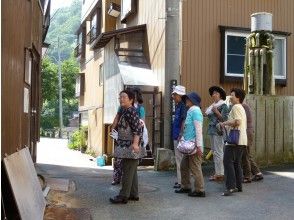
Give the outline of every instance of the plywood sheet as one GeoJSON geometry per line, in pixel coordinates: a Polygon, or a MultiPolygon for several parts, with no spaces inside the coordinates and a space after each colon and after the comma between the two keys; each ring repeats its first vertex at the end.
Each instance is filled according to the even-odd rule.
{"type": "Polygon", "coordinates": [[[16,201],[20,216],[22,220],[42,220],[43,218],[46,202],[39,182],[37,176],[30,153],[29,152],[28,148],[25,148],[5,158],[4,159],[4,163],[14,196],[16,201]]]}

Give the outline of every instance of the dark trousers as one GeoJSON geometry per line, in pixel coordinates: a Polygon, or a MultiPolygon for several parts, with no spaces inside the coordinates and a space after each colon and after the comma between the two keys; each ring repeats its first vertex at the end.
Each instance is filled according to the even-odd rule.
{"type": "Polygon", "coordinates": [[[242,155],[245,148],[245,146],[235,145],[226,145],[224,149],[224,159],[223,157],[224,164],[225,184],[227,189],[233,189],[237,188],[241,190],[242,188],[242,182],[243,174],[241,164],[242,155]]]}
{"type": "Polygon", "coordinates": [[[253,133],[251,132],[247,132],[248,142],[248,146],[246,146],[246,148],[243,153],[242,160],[242,166],[245,179],[246,178],[251,178],[251,174],[255,175],[260,172],[260,169],[258,167],[251,154],[251,150],[253,142],[253,133]]]}
{"type": "Polygon", "coordinates": [[[138,197],[138,183],[137,172],[138,160],[136,159],[123,159],[122,164],[123,173],[122,174],[122,188],[120,191],[119,195],[127,198],[131,196],[136,197],[138,197]]]}

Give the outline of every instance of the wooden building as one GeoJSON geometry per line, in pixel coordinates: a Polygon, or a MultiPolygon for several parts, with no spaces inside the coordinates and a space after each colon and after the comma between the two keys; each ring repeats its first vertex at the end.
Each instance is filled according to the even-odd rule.
{"type": "Polygon", "coordinates": [[[281,95],[294,96],[294,90],[294,17],[293,13],[294,9],[294,1],[290,0],[249,0],[245,1],[241,0],[202,0],[198,1],[188,0],[186,1],[181,1],[180,20],[180,34],[181,60],[180,67],[181,81],[188,89],[197,91],[203,99],[203,107],[208,106],[211,101],[208,92],[209,85],[221,85],[228,92],[233,87],[242,87],[243,75],[243,66],[245,47],[245,38],[250,32],[250,15],[257,12],[268,12],[273,14],[273,31],[276,38],[275,68],[276,82],[276,91],[277,95],[281,95]]]}
{"type": "MultiPolygon", "coordinates": [[[[119,106],[118,99],[118,94],[124,87],[135,86],[140,87],[143,92],[144,104],[146,111],[146,121],[149,131],[149,137],[152,142],[153,147],[163,146],[163,137],[160,132],[164,130],[163,115],[163,92],[170,93],[170,88],[165,85],[166,80],[165,73],[165,48],[166,44],[165,37],[166,28],[165,15],[165,0],[153,0],[129,1],[111,0],[90,1],[85,0],[82,11],[82,22],[77,34],[79,43],[76,50],[76,56],[80,60],[81,74],[77,81],[77,93],[80,103],[81,125],[88,125],[89,136],[88,141],[90,148],[94,149],[97,154],[112,154],[112,145],[108,134],[109,130],[109,126],[112,122],[119,106]],[[117,15],[112,15],[113,11],[117,11],[117,15]]],[[[170,118],[170,112],[167,117],[170,118]]]]}
{"type": "MultiPolygon", "coordinates": [[[[50,23],[50,10],[51,0],[3,0],[1,3],[1,160],[2,164],[1,175],[1,185],[2,199],[1,213],[10,219],[17,219],[17,212],[10,189],[10,184],[6,175],[3,162],[6,156],[10,156],[27,146],[34,162],[36,161],[37,142],[39,141],[39,126],[41,106],[41,72],[40,67],[42,55],[42,48],[50,23]],[[5,206],[5,213],[3,209],[5,206]]],[[[24,180],[29,183],[29,178],[24,180]]],[[[16,164],[20,161],[12,161],[16,164]]],[[[19,172],[19,176],[24,174],[19,172]]],[[[23,167],[24,170],[29,167],[23,167]]]]}
{"type": "Polygon", "coordinates": [[[34,0],[28,1],[18,0],[14,1],[4,0],[2,3],[2,15],[1,20],[2,26],[1,69],[1,91],[2,95],[1,104],[2,123],[1,132],[2,147],[1,158],[6,154],[11,154],[26,146],[30,148],[31,153],[34,160],[36,159],[36,144],[39,140],[39,124],[41,105],[41,74],[40,67],[42,52],[42,48],[50,23],[50,1],[42,1],[34,0]]]}
{"type": "Polygon", "coordinates": [[[293,16],[294,2],[290,0],[279,1],[275,0],[198,0],[103,0],[86,0],[83,12],[88,14],[82,16],[83,20],[78,33],[79,45],[77,55],[81,62],[81,77],[77,80],[80,99],[80,109],[82,125],[86,120],[89,125],[89,142],[91,146],[95,141],[96,152],[100,154],[112,152],[111,142],[108,137],[109,127],[116,113],[119,104],[117,99],[119,91],[127,86],[137,86],[143,91],[144,105],[147,113],[146,122],[149,132],[150,144],[155,152],[157,147],[172,148],[170,130],[174,106],[171,100],[171,91],[173,86],[180,84],[185,85],[188,91],[197,91],[201,96],[203,109],[209,105],[211,101],[208,92],[208,88],[213,85],[222,85],[228,92],[231,87],[242,87],[242,77],[245,43],[245,38],[250,31],[250,15],[256,12],[265,11],[273,14],[273,27],[276,38],[276,89],[278,95],[294,95],[294,79],[293,75],[294,67],[294,36],[290,33],[294,32],[294,21],[293,16]],[[93,40],[88,40],[92,30],[98,26],[99,30],[95,32],[93,40]],[[97,23],[96,19],[95,14],[100,18],[97,23]]]}

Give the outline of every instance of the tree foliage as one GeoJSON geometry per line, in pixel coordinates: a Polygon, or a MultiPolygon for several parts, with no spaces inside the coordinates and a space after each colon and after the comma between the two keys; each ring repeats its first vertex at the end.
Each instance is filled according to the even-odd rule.
{"type": "Polygon", "coordinates": [[[74,0],[69,7],[60,8],[56,13],[51,13],[53,17],[49,28],[46,40],[50,45],[47,54],[47,58],[43,59],[42,64],[42,94],[43,102],[41,116],[41,128],[46,129],[51,129],[59,126],[59,100],[58,71],[58,67],[57,63],[58,59],[58,48],[60,52],[62,80],[63,110],[63,124],[67,127],[69,117],[71,119],[73,112],[78,111],[78,102],[75,96],[75,87],[76,77],[79,71],[79,67],[77,62],[73,56],[73,51],[76,44],[76,37],[75,33],[80,24],[81,14],[81,7],[82,3],[81,0],[74,0]],[[58,43],[58,38],[59,40],[59,46],[58,43]]]}
{"type": "Polygon", "coordinates": [[[61,67],[62,73],[62,83],[63,83],[62,87],[64,88],[63,91],[63,98],[68,101],[69,101],[74,98],[75,98],[75,88],[76,78],[79,72],[79,67],[77,62],[75,58],[73,57],[68,58],[70,59],[65,60],[62,64],[62,69],[61,67]]]}
{"type": "Polygon", "coordinates": [[[52,62],[48,57],[47,57],[42,60],[42,66],[41,70],[42,78],[42,94],[43,102],[46,102],[54,100],[58,94],[58,69],[57,65],[52,62]]]}
{"type": "Polygon", "coordinates": [[[81,19],[81,8],[82,4],[81,0],[74,0],[69,7],[60,8],[56,13],[52,13],[53,18],[52,18],[46,39],[46,40],[50,45],[48,52],[49,57],[55,57],[56,60],[58,60],[58,37],[59,39],[59,47],[61,58],[61,60],[65,60],[69,58],[76,44],[76,38],[77,38],[75,34],[77,30],[80,25],[81,19]]]}
{"type": "MultiPolygon", "coordinates": [[[[53,63],[50,59],[46,58],[42,60],[42,88],[43,106],[41,114],[41,127],[44,129],[50,129],[59,126],[59,98],[58,73],[58,69],[57,65],[53,63]]],[[[72,113],[78,110],[78,102],[75,96],[75,87],[76,77],[79,71],[78,62],[72,57],[61,63],[62,85],[63,113],[63,123],[66,127],[69,123],[68,119],[72,117],[72,113]]]]}

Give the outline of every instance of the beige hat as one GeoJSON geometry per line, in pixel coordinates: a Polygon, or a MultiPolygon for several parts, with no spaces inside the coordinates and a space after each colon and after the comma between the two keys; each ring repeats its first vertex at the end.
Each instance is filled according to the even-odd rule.
{"type": "Polygon", "coordinates": [[[175,93],[182,96],[186,94],[186,88],[184,86],[178,85],[174,88],[174,89],[172,93],[173,95],[175,93]]]}

